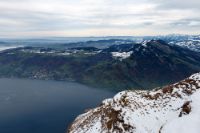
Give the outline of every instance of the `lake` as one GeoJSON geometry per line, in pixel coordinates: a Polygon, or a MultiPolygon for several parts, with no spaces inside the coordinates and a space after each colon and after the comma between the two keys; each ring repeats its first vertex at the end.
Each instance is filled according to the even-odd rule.
{"type": "Polygon", "coordinates": [[[103,99],[113,97],[115,93],[109,91],[92,88],[76,83],[72,82],[50,81],[33,80],[23,79],[13,79],[1,78],[0,81],[0,133],[65,133],[68,125],[73,121],[76,116],[84,112],[85,109],[91,108],[96,106],[100,104],[103,99]]]}

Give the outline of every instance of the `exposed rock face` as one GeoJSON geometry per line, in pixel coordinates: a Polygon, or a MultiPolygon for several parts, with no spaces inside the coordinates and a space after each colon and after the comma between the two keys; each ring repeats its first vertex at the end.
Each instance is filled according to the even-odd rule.
{"type": "Polygon", "coordinates": [[[174,84],[167,86],[163,88],[155,89],[151,91],[124,91],[119,93],[111,99],[104,100],[100,106],[94,109],[92,109],[81,115],[77,117],[68,130],[69,133],[164,133],[181,132],[188,133],[186,132],[198,133],[200,130],[199,126],[200,122],[200,73],[198,73],[193,75],[186,79],[174,84]]]}

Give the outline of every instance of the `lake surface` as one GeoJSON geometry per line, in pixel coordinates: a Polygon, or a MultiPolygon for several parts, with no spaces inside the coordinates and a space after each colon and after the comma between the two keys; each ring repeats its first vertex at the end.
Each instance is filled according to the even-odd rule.
{"type": "Polygon", "coordinates": [[[75,117],[81,113],[86,109],[94,107],[100,104],[103,99],[111,97],[116,93],[103,90],[94,89],[77,83],[71,82],[47,81],[36,80],[16,79],[11,79],[1,78],[0,81],[0,133],[64,133],[68,125],[73,121],[75,117]]]}

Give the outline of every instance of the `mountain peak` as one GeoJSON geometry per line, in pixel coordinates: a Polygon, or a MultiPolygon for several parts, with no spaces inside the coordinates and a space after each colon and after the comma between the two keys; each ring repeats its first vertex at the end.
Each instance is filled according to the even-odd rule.
{"type": "Polygon", "coordinates": [[[92,109],[76,118],[76,119],[70,127],[69,130],[70,133],[94,133],[107,132],[126,133],[130,132],[139,133],[141,132],[146,133],[150,132],[154,133],[158,132],[167,133],[173,133],[181,131],[185,133],[189,132],[198,133],[199,129],[199,119],[196,119],[199,117],[200,111],[199,105],[200,101],[200,73],[196,73],[188,78],[174,84],[166,86],[160,89],[155,89],[151,91],[143,91],[139,90],[135,91],[125,91],[118,93],[114,98],[103,100],[102,105],[94,109],[92,109]]]}

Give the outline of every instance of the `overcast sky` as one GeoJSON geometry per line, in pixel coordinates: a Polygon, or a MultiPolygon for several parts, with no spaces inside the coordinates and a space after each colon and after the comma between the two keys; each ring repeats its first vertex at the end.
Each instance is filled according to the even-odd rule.
{"type": "Polygon", "coordinates": [[[56,36],[90,36],[135,35],[156,35],[176,33],[183,34],[200,34],[200,0],[0,0],[0,37],[33,37],[56,36]]]}

